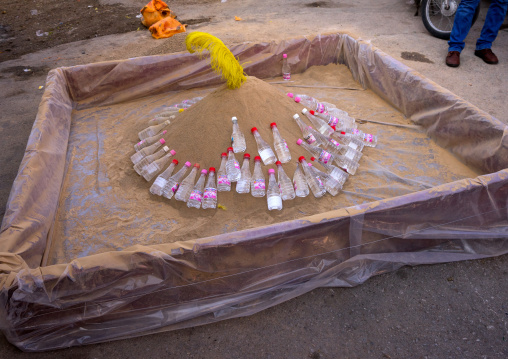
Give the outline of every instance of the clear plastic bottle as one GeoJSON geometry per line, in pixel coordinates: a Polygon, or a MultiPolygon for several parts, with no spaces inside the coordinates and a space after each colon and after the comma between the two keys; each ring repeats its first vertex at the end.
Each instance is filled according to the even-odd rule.
{"type": "Polygon", "coordinates": [[[296,196],[301,197],[306,197],[309,193],[309,189],[303,173],[302,172],[299,163],[297,161],[297,166],[293,176],[293,182],[295,193],[296,196]]]}
{"type": "Polygon", "coordinates": [[[140,151],[140,150],[149,146],[155,143],[161,139],[167,132],[167,130],[165,130],[156,135],[140,141],[134,145],[134,148],[136,152],[140,151]]]}
{"type": "Polygon", "coordinates": [[[155,161],[161,158],[167,153],[171,150],[166,146],[163,147],[163,148],[153,154],[147,156],[143,158],[137,163],[134,166],[134,170],[141,176],[144,169],[144,168],[154,161],[155,161]]]}
{"type": "Polygon", "coordinates": [[[215,182],[215,171],[216,171],[214,167],[209,167],[209,173],[208,178],[206,183],[203,197],[202,206],[203,209],[216,208],[217,206],[217,190],[215,182]]]}
{"type": "Polygon", "coordinates": [[[329,152],[316,146],[310,145],[298,138],[297,143],[298,145],[303,147],[309,152],[315,156],[319,162],[326,163],[331,163],[334,161],[335,157],[329,152]]]}
{"type": "Polygon", "coordinates": [[[234,153],[238,153],[243,152],[246,150],[246,143],[245,138],[239,127],[237,117],[232,117],[233,126],[232,139],[232,145],[234,152],[234,153]]]}
{"type": "Polygon", "coordinates": [[[141,149],[137,152],[132,155],[131,158],[132,163],[135,165],[141,161],[144,158],[154,153],[158,149],[165,144],[165,140],[162,138],[147,147],[141,149]]]}
{"type": "Polygon", "coordinates": [[[179,103],[177,104],[171,106],[171,107],[179,109],[183,109],[184,110],[191,107],[191,104],[183,103],[179,103]]]}
{"type": "Polygon", "coordinates": [[[289,81],[291,79],[290,68],[287,58],[287,54],[283,54],[282,71],[283,80],[285,81],[289,81]]]}
{"type": "Polygon", "coordinates": [[[161,158],[157,160],[154,161],[148,165],[144,167],[141,174],[145,179],[147,181],[149,181],[153,179],[162,169],[166,164],[170,162],[172,156],[173,156],[177,153],[173,150],[171,150],[171,151],[161,158]]]}
{"type": "Polygon", "coordinates": [[[331,135],[334,131],[325,121],[320,118],[316,116],[313,116],[305,107],[303,110],[302,108],[302,113],[307,117],[320,133],[326,137],[330,137],[331,135]]]}
{"type": "Polygon", "coordinates": [[[163,111],[159,113],[154,116],[155,118],[159,118],[170,117],[175,115],[181,112],[180,109],[179,109],[175,107],[165,107],[163,111]]]}
{"type": "Polygon", "coordinates": [[[219,192],[226,191],[230,191],[231,189],[231,181],[228,179],[227,174],[227,154],[222,152],[221,157],[221,163],[218,174],[217,181],[217,189],[219,192]]]}
{"type": "MultiPolygon", "coordinates": [[[[330,164],[326,164],[320,163],[325,169],[327,174],[333,177],[333,178],[339,182],[340,186],[342,186],[346,181],[349,177],[349,174],[340,168],[330,164]]],[[[315,157],[310,157],[311,161],[315,161],[315,157]]]]}
{"type": "Polygon", "coordinates": [[[275,169],[268,169],[269,178],[269,182],[267,192],[267,198],[268,210],[282,210],[282,203],[281,192],[278,184],[275,178],[275,169]]]}
{"type": "Polygon", "coordinates": [[[314,98],[310,96],[304,95],[297,95],[295,96],[294,97],[294,101],[298,103],[300,103],[306,107],[310,108],[310,109],[320,113],[327,112],[328,112],[328,107],[314,98]]]}
{"type": "Polygon", "coordinates": [[[167,116],[157,116],[149,120],[148,123],[149,126],[158,125],[162,124],[163,123],[167,120],[173,120],[177,117],[174,115],[171,115],[167,116]]]}
{"type": "Polygon", "coordinates": [[[264,164],[267,165],[275,163],[277,159],[272,149],[268,144],[268,143],[263,140],[258,131],[256,127],[252,127],[251,131],[255,138],[256,142],[257,142],[258,152],[264,164]]]}
{"type": "Polygon", "coordinates": [[[180,201],[187,202],[193,189],[195,183],[195,179],[197,174],[199,170],[200,164],[196,163],[189,174],[181,183],[175,195],[175,200],[180,201]]]}
{"type": "Polygon", "coordinates": [[[322,197],[326,192],[326,190],[320,178],[315,176],[314,175],[310,170],[304,156],[299,157],[299,162],[301,163],[302,167],[305,177],[307,183],[311,190],[313,194],[316,198],[322,197]]]}
{"type": "Polygon", "coordinates": [[[297,113],[293,117],[297,124],[300,128],[304,139],[308,144],[317,145],[315,146],[321,145],[325,145],[326,143],[319,139],[318,138],[316,134],[317,131],[313,130],[311,126],[307,126],[301,119],[297,113]]]}
{"type": "Polygon", "coordinates": [[[236,159],[234,155],[234,152],[232,147],[227,148],[228,157],[226,165],[226,173],[228,178],[230,182],[235,182],[239,180],[241,175],[241,171],[239,163],[236,159]]]}
{"type": "Polygon", "coordinates": [[[278,125],[274,122],[270,124],[273,133],[274,143],[274,148],[280,161],[280,162],[285,163],[289,162],[291,159],[291,155],[289,149],[285,140],[283,139],[278,130],[277,126],[278,125]]]}
{"type": "Polygon", "coordinates": [[[356,137],[347,135],[345,132],[341,131],[342,132],[335,132],[331,137],[342,143],[346,145],[359,152],[363,151],[364,146],[364,142],[356,137]]]}
{"type": "Polygon", "coordinates": [[[190,208],[200,208],[202,203],[203,198],[203,194],[206,176],[207,174],[207,170],[203,169],[200,176],[191,193],[190,194],[189,198],[187,201],[187,206],[190,208]]]}
{"type": "Polygon", "coordinates": [[[291,200],[295,198],[295,193],[291,179],[288,177],[283,168],[282,165],[281,161],[277,161],[276,163],[278,171],[278,182],[280,189],[282,200],[286,201],[287,200],[291,200]]]}
{"type": "MultiPolygon", "coordinates": [[[[328,126],[338,129],[352,129],[357,127],[355,120],[347,114],[341,116],[335,115],[331,115],[332,111],[330,109],[330,113],[318,113],[312,110],[308,112],[312,113],[310,114],[320,118],[327,122],[328,126]]],[[[337,110],[340,111],[342,110],[337,110]]]]}
{"type": "Polygon", "coordinates": [[[164,187],[165,187],[174,170],[174,169],[178,164],[178,160],[174,159],[173,158],[172,162],[164,172],[158,176],[152,185],[149,192],[155,195],[162,196],[164,187]]]}
{"type": "Polygon", "coordinates": [[[345,170],[348,174],[353,175],[355,174],[358,168],[359,164],[356,162],[352,161],[344,156],[334,156],[335,163],[341,168],[345,170]]]}
{"type": "Polygon", "coordinates": [[[334,178],[328,174],[321,171],[315,167],[310,163],[308,163],[309,168],[313,175],[321,180],[327,192],[331,194],[332,196],[336,196],[342,188],[342,185],[334,178]]]}
{"type": "Polygon", "coordinates": [[[255,156],[254,160],[255,162],[253,174],[252,179],[251,189],[251,193],[253,197],[263,197],[265,194],[265,179],[261,166],[261,157],[259,156],[255,156]]]}
{"type": "Polygon", "coordinates": [[[344,145],[341,144],[331,137],[329,140],[329,144],[327,148],[328,150],[329,148],[331,152],[336,155],[343,155],[347,158],[355,162],[359,161],[363,155],[362,153],[355,150],[348,146],[344,145]]]}
{"type": "Polygon", "coordinates": [[[202,97],[196,97],[186,100],[184,100],[180,103],[184,104],[187,104],[192,105],[198,102],[204,98],[202,97]]]}
{"type": "Polygon", "coordinates": [[[170,124],[170,120],[167,120],[162,123],[158,125],[149,126],[149,127],[139,132],[138,135],[139,139],[142,140],[155,135],[162,131],[164,128],[170,124]]]}
{"type": "Polygon", "coordinates": [[[250,192],[251,182],[252,178],[250,168],[250,156],[247,152],[244,156],[244,158],[243,163],[241,169],[241,176],[236,185],[236,191],[239,193],[248,193],[250,192]]]}
{"type": "Polygon", "coordinates": [[[345,131],[341,131],[341,134],[344,135],[354,137],[362,141],[364,145],[371,147],[375,147],[377,144],[377,140],[378,142],[377,136],[371,134],[365,133],[362,131],[358,129],[349,129],[345,131]]]}
{"type": "Polygon", "coordinates": [[[163,189],[162,194],[165,198],[170,199],[172,198],[179,188],[180,182],[187,172],[187,170],[192,166],[191,162],[185,162],[184,166],[175,174],[169,178],[166,184],[163,189]]]}

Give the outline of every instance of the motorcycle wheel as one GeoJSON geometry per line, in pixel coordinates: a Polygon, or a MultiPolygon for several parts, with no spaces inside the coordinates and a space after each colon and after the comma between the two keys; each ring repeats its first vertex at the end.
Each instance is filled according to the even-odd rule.
{"type": "MultiPolygon", "coordinates": [[[[449,40],[455,16],[456,11],[461,0],[448,0],[449,8],[445,8],[445,0],[422,0],[421,9],[422,18],[424,25],[429,32],[435,37],[446,40],[449,40]]],[[[472,24],[474,24],[479,15],[480,6],[478,6],[474,14],[472,24]]]]}

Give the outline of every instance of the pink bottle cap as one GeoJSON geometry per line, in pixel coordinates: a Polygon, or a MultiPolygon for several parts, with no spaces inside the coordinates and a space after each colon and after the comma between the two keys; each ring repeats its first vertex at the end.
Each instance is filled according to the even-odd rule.
{"type": "Polygon", "coordinates": [[[216,169],[214,167],[210,167],[209,170],[209,172],[216,172],[216,169]]]}
{"type": "Polygon", "coordinates": [[[176,165],[174,166],[178,165],[179,161],[178,163],[178,160],[174,159],[172,162],[176,165]]]}
{"type": "Polygon", "coordinates": [[[312,163],[309,162],[308,165],[310,168],[312,165],[312,163]]]}
{"type": "Polygon", "coordinates": [[[176,153],[176,151],[172,150],[170,152],[173,157],[176,153]]]}
{"type": "Polygon", "coordinates": [[[167,130],[165,130],[161,133],[166,134],[167,132],[167,130]]]}
{"type": "Polygon", "coordinates": [[[256,131],[257,131],[259,130],[255,127],[254,126],[251,130],[252,134],[253,133],[256,131]]]}
{"type": "Polygon", "coordinates": [[[292,93],[287,93],[287,96],[291,98],[295,97],[294,96],[294,94],[292,93]]]}
{"type": "Polygon", "coordinates": [[[273,123],[270,123],[270,127],[273,128],[273,127],[277,127],[277,124],[275,122],[271,122],[273,123]]]}
{"type": "Polygon", "coordinates": [[[222,152],[221,157],[227,157],[227,153],[223,153],[222,152]]]}
{"type": "Polygon", "coordinates": [[[139,145],[140,145],[144,143],[144,140],[141,140],[141,141],[136,144],[139,145]]]}
{"type": "Polygon", "coordinates": [[[270,174],[272,174],[276,171],[273,169],[269,169],[268,172],[270,174]]]}
{"type": "Polygon", "coordinates": [[[205,169],[204,169],[200,172],[205,175],[209,172],[205,169]]]}
{"type": "Polygon", "coordinates": [[[294,98],[295,102],[299,103],[301,100],[302,99],[298,96],[297,96],[294,98]]]}
{"type": "Polygon", "coordinates": [[[287,54],[283,54],[283,58],[287,58],[287,54]]]}
{"type": "Polygon", "coordinates": [[[300,156],[298,160],[300,161],[298,162],[303,162],[301,161],[306,159],[305,158],[304,156],[300,156]]]}
{"type": "Polygon", "coordinates": [[[275,163],[277,166],[282,165],[281,161],[276,161],[276,163],[275,163]]]}
{"type": "Polygon", "coordinates": [[[233,152],[233,148],[232,147],[228,147],[227,150],[228,153],[230,151],[233,152]]]}
{"type": "Polygon", "coordinates": [[[298,139],[296,143],[299,145],[301,145],[302,142],[304,142],[300,139],[298,139]]]}
{"type": "Polygon", "coordinates": [[[257,161],[261,161],[261,157],[259,156],[255,156],[254,160],[257,161]]]}
{"type": "Polygon", "coordinates": [[[244,153],[244,160],[245,158],[250,159],[250,154],[246,153],[245,155],[244,153]]]}
{"type": "Polygon", "coordinates": [[[166,142],[162,137],[159,141],[163,146],[166,142]]]}
{"type": "Polygon", "coordinates": [[[199,169],[200,167],[199,163],[196,163],[195,162],[194,167],[199,169]]]}
{"type": "Polygon", "coordinates": [[[191,162],[187,162],[189,161],[185,162],[185,164],[183,164],[187,167],[190,167],[192,165],[191,162]]]}

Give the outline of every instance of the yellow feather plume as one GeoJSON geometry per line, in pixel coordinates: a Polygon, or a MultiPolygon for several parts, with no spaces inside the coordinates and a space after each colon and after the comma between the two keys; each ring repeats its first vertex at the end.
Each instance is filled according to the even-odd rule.
{"type": "Polygon", "coordinates": [[[226,80],[228,88],[232,89],[239,88],[246,79],[243,69],[235,57],[222,41],[216,37],[207,33],[201,32],[192,32],[186,36],[186,44],[187,50],[191,53],[197,52],[201,54],[203,50],[207,49],[210,54],[211,66],[214,71],[221,75],[222,79],[226,80]]]}

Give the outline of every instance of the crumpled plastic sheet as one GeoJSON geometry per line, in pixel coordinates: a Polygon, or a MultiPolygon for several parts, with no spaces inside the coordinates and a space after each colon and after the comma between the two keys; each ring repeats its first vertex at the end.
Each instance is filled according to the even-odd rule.
{"type": "Polygon", "coordinates": [[[417,192],[263,227],[181,242],[148,246],[137,245],[120,251],[97,254],[73,260],[69,263],[41,266],[54,218],[66,165],[65,161],[73,108],[84,108],[118,103],[156,94],[219,84],[221,79],[209,68],[207,60],[183,53],[93,64],[52,70],[48,76],[46,87],[21,166],[10,195],[0,234],[0,326],[9,341],[24,351],[40,351],[93,343],[204,324],[252,314],[317,288],[327,286],[355,286],[374,276],[408,265],[430,264],[497,256],[508,252],[508,129],[503,123],[461,99],[365,42],[343,34],[329,34],[274,43],[247,43],[230,48],[241,61],[247,74],[263,78],[280,76],[280,54],[287,53],[296,74],[315,64],[342,63],[348,66],[356,80],[379,95],[424,129],[430,137],[470,166],[488,174],[441,185],[417,192]]]}

